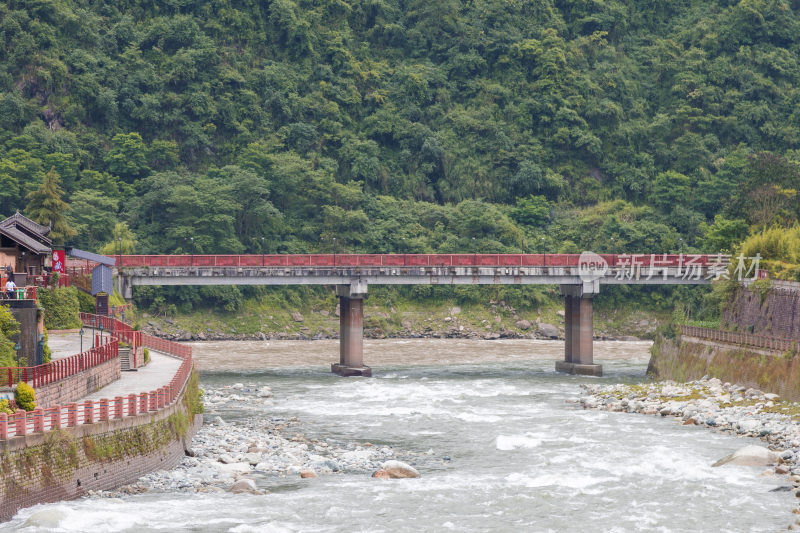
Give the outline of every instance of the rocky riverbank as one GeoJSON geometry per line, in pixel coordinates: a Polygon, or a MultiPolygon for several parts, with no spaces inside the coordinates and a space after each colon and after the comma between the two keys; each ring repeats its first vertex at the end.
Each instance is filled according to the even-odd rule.
{"type": "Polygon", "coordinates": [[[441,463],[442,459],[436,459],[432,450],[421,453],[397,450],[389,446],[309,438],[298,431],[298,419],[252,417],[242,420],[225,421],[218,413],[234,405],[240,410],[244,407],[257,412],[272,404],[272,392],[269,387],[260,387],[250,384],[238,383],[228,387],[205,389],[206,422],[192,440],[191,448],[180,465],[171,470],[151,473],[132,484],[113,491],[104,491],[90,494],[95,497],[114,497],[145,492],[223,492],[261,494],[268,493],[270,487],[290,479],[304,479],[330,475],[353,474],[380,477],[415,477],[419,475],[414,466],[421,467],[432,462],[441,463]]]}
{"type": "MultiPolygon", "coordinates": [[[[428,302],[404,309],[388,306],[377,300],[365,302],[364,317],[364,337],[370,339],[411,338],[508,339],[526,338],[539,339],[564,339],[564,318],[563,304],[555,301],[538,309],[518,309],[501,300],[493,300],[464,308],[454,305],[432,305],[428,302]]],[[[260,340],[313,340],[338,338],[339,326],[338,307],[321,304],[303,308],[257,309],[248,312],[228,313],[211,310],[171,316],[159,316],[148,313],[134,314],[133,321],[146,333],[168,339],[181,341],[260,340]]],[[[642,311],[597,309],[594,318],[595,333],[600,340],[628,340],[653,339],[662,318],[656,314],[642,311]]]]}
{"type": "MultiPolygon", "coordinates": [[[[598,409],[617,412],[637,413],[654,416],[668,417],[684,425],[698,425],[720,432],[739,436],[760,438],[768,447],[748,446],[717,462],[712,466],[721,466],[727,463],[765,467],[762,475],[787,476],[785,484],[775,490],[792,490],[798,497],[798,505],[793,512],[800,515],[800,403],[782,401],[778,395],[721,381],[715,378],[705,377],[699,380],[680,384],[670,381],[636,385],[582,385],[583,394],[578,401],[586,409],[598,409]]],[[[797,528],[800,524],[799,518],[789,529],[797,528]]]]}

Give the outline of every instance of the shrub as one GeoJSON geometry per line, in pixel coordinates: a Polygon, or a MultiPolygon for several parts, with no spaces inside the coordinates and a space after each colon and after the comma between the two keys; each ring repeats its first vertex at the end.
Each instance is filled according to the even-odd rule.
{"type": "Polygon", "coordinates": [[[1,399],[0,402],[0,412],[7,414],[13,414],[15,411],[12,407],[8,399],[1,399]]]}
{"type": "Polygon", "coordinates": [[[35,394],[34,388],[24,382],[19,382],[15,392],[15,399],[18,407],[26,411],[31,411],[36,407],[35,394]]]}
{"type": "Polygon", "coordinates": [[[144,354],[144,364],[148,364],[150,361],[150,351],[148,348],[144,348],[143,352],[144,354]]]}

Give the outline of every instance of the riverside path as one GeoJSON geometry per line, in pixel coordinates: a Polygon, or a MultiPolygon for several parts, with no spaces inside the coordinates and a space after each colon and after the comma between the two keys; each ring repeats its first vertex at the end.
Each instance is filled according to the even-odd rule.
{"type": "MultiPolygon", "coordinates": [[[[121,372],[120,379],[116,380],[93,393],[79,399],[78,402],[89,400],[109,399],[137,394],[146,391],[157,390],[169,384],[181,365],[181,360],[150,349],[150,362],[145,366],[140,367],[135,371],[127,371],[121,372]]],[[[78,332],[74,333],[51,333],[48,340],[48,344],[52,351],[53,360],[74,355],[80,351],[80,338],[78,332]]]]}

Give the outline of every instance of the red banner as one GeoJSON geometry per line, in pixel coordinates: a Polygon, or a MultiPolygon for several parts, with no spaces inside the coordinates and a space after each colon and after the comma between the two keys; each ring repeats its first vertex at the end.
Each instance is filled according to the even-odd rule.
{"type": "Polygon", "coordinates": [[[66,271],[65,258],[65,254],[64,250],[52,250],[52,271],[63,275],[66,271]]]}

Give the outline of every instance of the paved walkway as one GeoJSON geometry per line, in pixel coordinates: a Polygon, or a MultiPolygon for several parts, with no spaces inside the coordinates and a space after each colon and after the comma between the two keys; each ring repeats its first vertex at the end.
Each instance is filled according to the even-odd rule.
{"type": "MultiPolygon", "coordinates": [[[[135,371],[121,372],[121,379],[114,382],[94,393],[83,398],[80,400],[110,398],[118,396],[124,396],[134,393],[148,392],[169,384],[183,361],[177,358],[165,355],[151,350],[150,355],[151,359],[148,365],[135,371]]],[[[53,358],[64,357],[78,353],[80,346],[80,337],[76,332],[67,334],[50,334],[49,339],[49,344],[53,353],[53,358]]],[[[84,335],[84,349],[91,346],[91,335],[84,335]]]]}
{"type": "MultiPolygon", "coordinates": [[[[81,344],[80,335],[77,333],[49,333],[48,338],[48,344],[52,352],[52,359],[63,358],[80,353],[81,344]]],[[[86,327],[82,345],[84,350],[89,349],[92,344],[92,330],[86,327]]]]}

